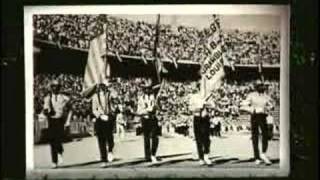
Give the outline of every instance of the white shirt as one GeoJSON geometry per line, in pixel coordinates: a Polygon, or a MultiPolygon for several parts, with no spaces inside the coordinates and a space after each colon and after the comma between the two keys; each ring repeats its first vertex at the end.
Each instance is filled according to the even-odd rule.
{"type": "Polygon", "coordinates": [[[252,108],[252,111],[258,113],[266,113],[267,108],[271,107],[272,106],[271,101],[272,101],[270,97],[266,94],[260,94],[257,92],[252,92],[247,96],[247,100],[249,104],[252,108]]]}
{"type": "Polygon", "coordinates": [[[92,97],[92,111],[95,117],[98,118],[102,115],[106,115],[111,112],[111,103],[107,101],[111,100],[107,98],[109,97],[110,98],[110,94],[102,91],[98,91],[100,92],[94,94],[92,97]]]}
{"type": "Polygon", "coordinates": [[[204,105],[204,101],[201,95],[199,94],[195,94],[191,95],[189,104],[190,106],[190,110],[193,111],[195,116],[200,116],[200,110],[203,106],[204,105]]]}
{"type": "Polygon", "coordinates": [[[123,113],[119,113],[118,115],[117,113],[116,122],[119,124],[124,124],[125,122],[123,113]]]}
{"type": "Polygon", "coordinates": [[[53,94],[50,96],[51,95],[46,96],[44,100],[44,109],[48,109],[50,112],[53,111],[56,113],[50,118],[60,118],[62,117],[64,113],[64,109],[67,103],[69,102],[70,98],[68,96],[60,94],[53,94]],[[52,105],[53,110],[51,107],[50,102],[52,105]],[[51,97],[51,100],[50,98],[51,97]]]}
{"type": "Polygon", "coordinates": [[[267,124],[274,124],[274,118],[270,115],[268,115],[266,119],[267,120],[267,124]]]}
{"type": "Polygon", "coordinates": [[[142,115],[146,115],[153,110],[155,103],[155,99],[153,94],[151,94],[149,95],[145,94],[141,96],[138,99],[138,101],[137,114],[142,115]]]}

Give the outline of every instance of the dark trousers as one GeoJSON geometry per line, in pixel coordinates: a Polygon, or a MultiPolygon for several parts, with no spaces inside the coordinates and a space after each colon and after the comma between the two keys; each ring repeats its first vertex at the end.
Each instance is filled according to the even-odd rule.
{"type": "Polygon", "coordinates": [[[210,123],[209,118],[195,117],[194,118],[194,132],[197,148],[199,159],[203,159],[204,158],[204,154],[208,154],[210,151],[210,123]]]}
{"type": "Polygon", "coordinates": [[[221,123],[218,123],[217,128],[217,132],[216,132],[218,137],[221,137],[221,123]]]}
{"type": "Polygon", "coordinates": [[[266,114],[253,114],[251,117],[251,124],[252,142],[254,154],[254,158],[257,159],[261,158],[260,157],[259,152],[259,127],[262,133],[262,151],[264,154],[267,150],[268,146],[268,127],[266,121],[266,114]]]}
{"type": "Polygon", "coordinates": [[[108,121],[102,121],[101,119],[97,119],[95,126],[98,143],[100,153],[101,161],[106,162],[107,162],[107,158],[108,152],[112,152],[113,151],[114,143],[113,128],[114,130],[114,121],[110,116],[108,121]],[[107,144],[108,146],[108,151],[107,148],[107,144]]]}
{"type": "Polygon", "coordinates": [[[268,139],[271,140],[272,140],[273,136],[273,124],[269,124],[267,125],[268,127],[268,139]]]}
{"type": "Polygon", "coordinates": [[[142,127],[144,138],[144,146],[145,156],[146,160],[150,160],[152,154],[154,157],[156,154],[159,142],[159,129],[157,119],[153,118],[142,118],[142,127]],[[151,148],[150,146],[151,144],[151,148]]]}
{"type": "Polygon", "coordinates": [[[58,154],[60,154],[62,155],[64,150],[62,145],[64,136],[64,122],[62,118],[57,119],[53,118],[49,118],[48,121],[48,138],[50,146],[51,152],[52,163],[58,163],[58,154]]]}

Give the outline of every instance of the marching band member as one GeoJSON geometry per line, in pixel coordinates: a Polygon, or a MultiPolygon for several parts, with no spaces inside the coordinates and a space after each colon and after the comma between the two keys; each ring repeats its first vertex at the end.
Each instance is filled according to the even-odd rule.
{"type": "Polygon", "coordinates": [[[92,109],[93,113],[96,118],[95,127],[100,153],[100,157],[102,162],[101,167],[105,167],[107,164],[107,162],[113,162],[113,155],[114,139],[113,132],[115,117],[114,118],[115,109],[112,103],[111,97],[112,95],[110,90],[110,84],[108,80],[106,80],[102,83],[97,85],[96,89],[96,93],[92,97],[92,109]],[[108,150],[106,147],[108,144],[108,150]]]}
{"type": "Polygon", "coordinates": [[[51,150],[52,164],[53,162],[52,168],[56,168],[63,163],[63,157],[62,157],[64,149],[62,144],[64,137],[64,128],[70,125],[70,121],[72,114],[71,110],[68,109],[68,103],[70,103],[70,98],[67,96],[61,93],[60,89],[60,85],[58,81],[54,80],[51,84],[51,93],[44,98],[44,108],[43,113],[47,116],[48,122],[48,138],[51,150]]]}
{"type": "Polygon", "coordinates": [[[220,112],[216,110],[214,110],[211,112],[211,116],[212,114],[210,121],[211,119],[211,132],[212,130],[211,134],[212,136],[221,137],[221,123],[222,119],[220,115],[220,112]]]}
{"type": "Polygon", "coordinates": [[[138,98],[138,102],[137,113],[141,118],[142,128],[144,139],[144,143],[145,159],[148,161],[152,161],[150,162],[155,163],[158,161],[156,157],[156,154],[159,142],[159,127],[157,118],[155,116],[155,97],[153,93],[152,92],[152,88],[151,83],[144,86],[144,93],[138,98]],[[151,148],[150,146],[151,143],[151,148]]]}
{"type": "Polygon", "coordinates": [[[268,113],[272,107],[272,103],[271,97],[266,94],[264,85],[261,81],[257,81],[256,83],[255,90],[249,94],[248,95],[245,102],[242,104],[247,106],[246,112],[247,111],[252,114],[251,115],[251,124],[252,142],[254,154],[254,157],[256,164],[261,164],[261,158],[263,161],[266,165],[270,165],[272,163],[271,162],[266,155],[267,150],[268,146],[268,129],[267,122],[266,118],[268,113]],[[261,129],[262,135],[262,152],[260,155],[259,148],[259,128],[261,129]]]}
{"type": "Polygon", "coordinates": [[[211,165],[212,163],[210,159],[209,160],[210,144],[210,119],[209,114],[207,108],[205,108],[205,103],[202,99],[202,97],[198,94],[193,94],[190,100],[190,109],[193,113],[193,122],[194,134],[198,153],[199,161],[200,165],[205,165],[203,164],[211,165]]]}
{"type": "Polygon", "coordinates": [[[119,105],[119,112],[116,116],[116,130],[119,140],[123,140],[125,136],[125,128],[126,124],[124,112],[124,107],[121,105],[119,105]]]}

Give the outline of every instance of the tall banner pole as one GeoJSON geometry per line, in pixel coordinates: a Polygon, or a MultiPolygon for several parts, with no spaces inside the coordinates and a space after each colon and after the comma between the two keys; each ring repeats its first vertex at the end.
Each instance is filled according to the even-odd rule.
{"type": "Polygon", "coordinates": [[[106,79],[110,78],[111,74],[110,70],[111,72],[110,64],[109,64],[107,56],[108,50],[107,35],[108,37],[107,32],[107,24],[106,22],[103,26],[104,33],[105,37],[104,36],[105,40],[104,43],[105,41],[104,47],[105,47],[104,51],[105,51],[104,57],[105,73],[105,78],[108,78],[106,79]]]}
{"type": "Polygon", "coordinates": [[[154,63],[156,71],[158,82],[159,83],[161,83],[161,76],[160,76],[162,65],[160,60],[157,55],[157,49],[159,41],[159,34],[160,18],[160,14],[157,15],[156,27],[155,42],[154,44],[153,55],[155,59],[154,58],[154,63]]]}

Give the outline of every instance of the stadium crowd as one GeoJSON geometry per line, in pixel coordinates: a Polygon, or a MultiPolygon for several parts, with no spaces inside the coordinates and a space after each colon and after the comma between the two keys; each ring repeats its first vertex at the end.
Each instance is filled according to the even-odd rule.
{"type": "MultiPolygon", "coordinates": [[[[186,82],[174,82],[167,80],[159,96],[160,110],[157,115],[163,125],[172,127],[177,130],[181,127],[189,127],[192,123],[191,112],[189,109],[189,103],[190,94],[199,91],[199,83],[194,81],[186,82]]],[[[83,122],[92,120],[91,102],[81,96],[83,78],[77,75],[65,74],[58,75],[50,74],[39,74],[35,76],[34,83],[34,108],[36,114],[40,114],[43,107],[43,99],[50,89],[48,86],[49,82],[55,79],[59,81],[61,85],[61,91],[71,97],[70,107],[74,113],[72,121],[78,121],[83,122]]],[[[218,89],[213,92],[212,103],[215,109],[215,113],[222,117],[226,121],[230,122],[237,121],[240,114],[240,105],[248,93],[253,90],[254,81],[239,82],[235,81],[224,81],[223,85],[218,89]]],[[[133,113],[137,107],[138,96],[143,92],[141,86],[146,79],[142,78],[124,79],[117,78],[112,85],[111,89],[114,89],[117,94],[115,101],[117,104],[121,104],[124,107],[126,115],[126,122],[129,123],[130,121],[134,123],[135,119],[133,113]]],[[[275,81],[266,81],[268,88],[268,92],[274,100],[275,104],[279,104],[279,82],[275,81]]]]}
{"type": "MultiPolygon", "coordinates": [[[[34,36],[35,38],[52,42],[72,48],[87,49],[89,48],[91,40],[104,32],[104,25],[106,25],[107,43],[107,50],[112,53],[117,53],[121,55],[140,56],[148,58],[152,57],[155,39],[156,25],[140,21],[135,22],[125,19],[107,15],[34,15],[34,36]]],[[[237,64],[256,64],[261,61],[265,64],[280,64],[280,36],[279,32],[260,33],[254,32],[244,32],[237,30],[222,30],[223,47],[227,59],[237,64]]],[[[189,60],[198,62],[206,56],[207,52],[206,47],[206,40],[210,35],[209,29],[205,28],[201,30],[191,27],[180,26],[176,27],[161,23],[159,35],[159,45],[157,51],[157,55],[162,58],[173,60],[189,60]]]]}

